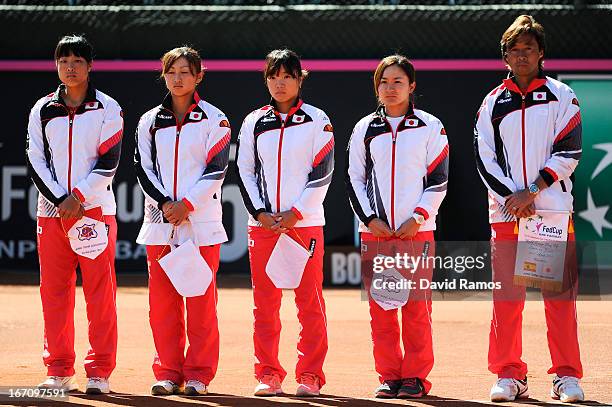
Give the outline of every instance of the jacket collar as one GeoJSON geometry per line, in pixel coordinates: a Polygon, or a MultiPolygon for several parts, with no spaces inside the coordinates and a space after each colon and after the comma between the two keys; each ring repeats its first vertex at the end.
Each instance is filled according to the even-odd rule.
{"type": "MultiPolygon", "coordinates": [[[[303,100],[302,99],[298,97],[291,108],[287,114],[287,118],[288,117],[294,114],[300,109],[303,104],[303,100]]],[[[273,108],[274,114],[276,115],[280,115],[280,112],[278,111],[276,102],[272,97],[270,104],[273,108]]]]}
{"type": "MultiPolygon", "coordinates": [[[[162,102],[162,107],[170,111],[171,112],[173,112],[172,105],[172,97],[170,92],[168,92],[165,96],[162,102]]],[[[192,103],[188,110],[188,111],[194,108],[201,100],[197,91],[195,91],[192,97],[192,103]]]]}
{"type": "MultiPolygon", "coordinates": [[[[375,113],[383,119],[387,118],[386,117],[386,111],[385,106],[381,104],[377,109],[375,113]]],[[[412,101],[410,101],[407,113],[403,117],[406,118],[414,115],[414,105],[412,101]]]]}
{"type": "MultiPolygon", "coordinates": [[[[94,86],[89,81],[85,98],[82,103],[83,104],[94,102],[96,102],[96,90],[94,86]]],[[[65,92],[66,87],[65,84],[61,83],[53,94],[52,101],[60,104],[65,105],[65,102],[62,97],[62,92],[66,93],[65,92]]]]}
{"type": "MultiPolygon", "coordinates": [[[[537,77],[533,79],[529,85],[527,90],[525,94],[529,93],[539,88],[545,84],[547,80],[542,70],[540,70],[537,77]]],[[[519,94],[523,94],[518,86],[517,82],[515,77],[509,73],[507,78],[503,80],[503,84],[511,91],[519,94]]]]}

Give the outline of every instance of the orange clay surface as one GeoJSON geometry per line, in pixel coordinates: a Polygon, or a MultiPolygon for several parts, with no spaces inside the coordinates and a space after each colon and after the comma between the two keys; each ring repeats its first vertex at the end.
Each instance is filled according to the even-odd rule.
{"type": "MultiPolygon", "coordinates": [[[[367,303],[362,300],[358,289],[324,289],[324,295],[327,306],[329,350],[325,365],[328,384],[323,389],[323,397],[308,400],[295,398],[292,394],[296,387],[293,372],[297,357],[296,344],[299,329],[292,291],[285,291],[281,313],[283,327],[280,358],[289,374],[282,387],[287,396],[264,399],[251,397],[256,382],[252,373],[252,298],[248,278],[241,277],[238,284],[220,282],[218,310],[221,339],[221,351],[218,374],[211,384],[209,396],[198,398],[175,396],[165,398],[149,396],[149,389],[154,380],[151,365],[154,349],[148,321],[148,299],[146,287],[121,286],[118,291],[119,344],[117,366],[111,378],[111,387],[115,394],[95,397],[77,393],[64,402],[14,402],[15,405],[40,405],[163,406],[180,407],[192,403],[214,406],[284,406],[288,405],[345,406],[374,406],[390,404],[433,406],[470,406],[493,405],[488,400],[489,390],[496,378],[487,371],[487,350],[491,305],[487,300],[449,301],[434,297],[433,314],[434,349],[436,362],[430,376],[433,386],[429,397],[409,402],[399,400],[381,401],[371,398],[378,381],[374,368],[367,303]]],[[[45,372],[41,357],[43,330],[41,306],[37,285],[1,285],[0,290],[0,386],[32,386],[43,380],[45,372]]],[[[582,382],[589,405],[612,405],[612,297],[605,301],[578,301],[578,312],[580,341],[585,377],[582,382]]],[[[523,353],[530,370],[528,378],[531,398],[511,405],[543,405],[547,403],[561,404],[549,398],[551,378],[546,372],[551,363],[547,348],[543,306],[542,301],[527,301],[524,314],[523,353]]],[[[78,286],[75,314],[76,332],[77,376],[81,391],[86,383],[82,362],[88,347],[86,314],[82,290],[78,286]]]]}

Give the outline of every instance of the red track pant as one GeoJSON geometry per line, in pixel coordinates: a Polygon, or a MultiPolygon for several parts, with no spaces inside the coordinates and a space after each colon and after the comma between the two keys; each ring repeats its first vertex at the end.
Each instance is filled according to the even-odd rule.
{"type": "MultiPolygon", "coordinates": [[[[527,372],[527,364],[521,360],[522,352],[522,315],[525,298],[525,287],[514,285],[512,281],[516,256],[516,243],[518,235],[515,230],[516,222],[492,224],[492,261],[494,281],[502,282],[502,290],[494,291],[493,302],[493,314],[490,331],[488,361],[489,370],[501,378],[525,379],[527,372]]],[[[547,337],[552,363],[548,373],[581,378],[583,373],[580,358],[577,330],[576,303],[577,282],[574,282],[564,296],[542,290],[547,328],[547,337]]],[[[568,252],[565,262],[570,265],[576,260],[572,245],[568,245],[568,252]]],[[[569,233],[568,241],[575,242],[574,233],[569,233]]],[[[566,277],[568,274],[568,267],[566,267],[566,277]]]]}
{"type": "Polygon", "coordinates": [[[37,223],[37,237],[40,268],[40,290],[44,321],[44,343],[43,360],[49,376],[71,376],[75,374],[74,365],[75,360],[74,341],[74,317],[76,274],[76,266],[80,267],[88,321],[88,333],[90,348],[85,359],[85,370],[88,377],[99,377],[108,378],[115,367],[117,344],[116,283],[114,263],[117,228],[115,216],[103,216],[108,230],[108,247],[94,260],[74,254],[59,218],[39,217],[37,223]]]}
{"type": "MultiPolygon", "coordinates": [[[[371,322],[370,320],[375,368],[381,383],[386,380],[396,380],[404,378],[420,378],[427,393],[431,389],[431,383],[426,379],[434,364],[431,314],[432,310],[431,295],[431,290],[427,289],[411,291],[408,302],[401,309],[401,336],[404,352],[400,346],[400,328],[397,309],[384,311],[373,299],[369,299],[371,322]]],[[[398,247],[394,251],[402,248],[415,249],[417,254],[422,252],[424,246],[421,242],[430,241],[428,256],[435,256],[433,231],[418,232],[412,240],[416,245],[408,245],[409,239],[402,241],[395,239],[379,239],[368,233],[361,233],[362,244],[368,244],[368,250],[372,255],[376,248],[375,244],[380,243],[382,254],[393,256],[395,253],[387,252],[394,241],[400,242],[398,247]]],[[[432,268],[417,272],[417,281],[422,278],[427,278],[431,282],[432,268]]],[[[368,279],[368,273],[364,272],[364,282],[369,294],[369,286],[371,279],[371,271],[368,279]]]]}
{"type": "Polygon", "coordinates": [[[157,261],[170,251],[169,246],[147,245],[147,257],[149,268],[149,318],[156,350],[152,367],[156,380],[170,380],[180,385],[185,381],[196,380],[208,385],[216,374],[219,356],[219,335],[216,309],[217,299],[216,274],[219,264],[220,244],[210,246],[200,246],[200,253],[213,272],[213,279],[205,295],[184,299],[176,290],[157,261]],[[185,334],[185,302],[187,311],[187,330],[185,334]],[[190,342],[185,356],[186,336],[190,342]]]}
{"type": "MultiPolygon", "coordinates": [[[[295,301],[298,312],[297,316],[301,326],[297,347],[298,353],[298,361],[295,371],[296,381],[304,373],[316,374],[319,378],[322,386],[325,382],[325,376],[322,369],[328,347],[327,340],[327,325],[325,313],[325,305],[322,294],[324,241],[322,227],[314,227],[294,228],[287,235],[305,246],[309,246],[312,238],[316,241],[314,255],[307,262],[300,285],[295,290],[295,301]],[[297,238],[296,233],[300,235],[301,241],[297,238]]],[[[278,359],[281,324],[279,313],[282,295],[282,290],[275,287],[266,273],[265,268],[279,235],[259,227],[249,227],[249,253],[254,300],[254,325],[255,377],[259,379],[268,374],[277,374],[283,381],[286,374],[278,359]]]]}

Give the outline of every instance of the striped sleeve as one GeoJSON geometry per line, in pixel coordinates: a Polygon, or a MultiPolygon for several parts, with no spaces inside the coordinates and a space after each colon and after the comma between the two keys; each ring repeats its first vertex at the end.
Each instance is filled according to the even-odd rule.
{"type": "Polygon", "coordinates": [[[430,134],[427,145],[427,172],[423,182],[424,188],[421,198],[414,211],[422,215],[426,219],[437,214],[439,208],[447,192],[449,157],[449,148],[447,136],[444,128],[440,122],[436,122],[438,124],[430,134]]]}
{"type": "Polygon", "coordinates": [[[208,200],[212,199],[213,195],[221,189],[228,168],[231,131],[229,122],[224,114],[216,117],[210,128],[206,145],[206,164],[205,169],[202,175],[195,185],[189,190],[183,199],[183,201],[190,210],[194,210],[205,203],[208,200]]]}
{"type": "Polygon", "coordinates": [[[506,197],[518,190],[513,180],[504,173],[501,167],[497,162],[491,116],[488,106],[488,98],[486,98],[477,115],[474,130],[474,149],[477,168],[480,176],[490,193],[500,204],[504,205],[506,197]]]}
{"type": "Polygon", "coordinates": [[[101,131],[100,142],[98,149],[98,158],[94,167],[90,173],[74,187],[73,191],[79,198],[83,202],[91,201],[99,194],[107,190],[111,184],[120,160],[123,129],[123,115],[120,107],[116,102],[112,101],[105,107],[104,118],[101,131]]]}
{"type": "Polygon", "coordinates": [[[260,213],[265,212],[265,206],[260,196],[257,184],[256,170],[255,151],[254,145],[255,141],[253,132],[254,120],[256,116],[253,113],[246,117],[242,125],[239,133],[236,159],[238,183],[246,209],[255,220],[260,213]]]}
{"type": "Polygon", "coordinates": [[[162,209],[163,204],[171,200],[170,193],[166,191],[159,179],[154,164],[155,160],[154,156],[155,146],[151,130],[152,125],[149,114],[145,114],[141,118],[137,127],[136,134],[136,145],[134,157],[134,166],[138,181],[147,199],[152,202],[160,209],[162,209]]]}
{"type": "Polygon", "coordinates": [[[41,103],[37,103],[30,112],[28,126],[26,157],[29,175],[40,193],[50,202],[57,206],[66,198],[67,192],[57,181],[54,176],[51,169],[50,159],[47,155],[41,121],[40,114],[41,103]]]}
{"type": "Polygon", "coordinates": [[[345,183],[351,206],[358,218],[367,226],[372,219],[376,218],[376,214],[370,205],[367,194],[366,169],[366,150],[364,140],[364,130],[362,130],[363,125],[360,121],[355,127],[351,136],[347,150],[346,158],[347,164],[346,163],[345,183]]]}
{"type": "Polygon", "coordinates": [[[322,114],[318,122],[319,130],[314,143],[314,155],[311,170],[304,190],[298,199],[294,204],[292,209],[299,219],[303,218],[303,214],[317,209],[323,202],[332,179],[334,167],[334,140],[333,129],[328,117],[322,114]]]}
{"type": "Polygon", "coordinates": [[[569,178],[572,174],[577,166],[582,153],[582,125],[581,114],[579,104],[574,92],[570,90],[566,91],[565,97],[560,100],[560,107],[558,115],[555,122],[555,137],[552,148],[552,154],[545,164],[545,167],[539,172],[548,186],[552,185],[556,180],[569,178]]]}

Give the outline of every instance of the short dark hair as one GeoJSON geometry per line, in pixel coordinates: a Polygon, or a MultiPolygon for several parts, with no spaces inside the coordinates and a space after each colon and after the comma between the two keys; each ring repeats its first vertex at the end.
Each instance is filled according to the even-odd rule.
{"type": "Polygon", "coordinates": [[[300,58],[295,51],[285,48],[283,49],[277,49],[272,51],[266,56],[264,72],[263,71],[264,79],[266,79],[277,74],[282,67],[291,75],[295,78],[306,78],[308,75],[308,71],[302,69],[300,58]]]}
{"type": "MultiPolygon", "coordinates": [[[[374,87],[374,91],[377,98],[378,98],[378,88],[381,82],[383,74],[386,68],[395,65],[399,66],[406,74],[409,79],[410,84],[416,81],[416,73],[415,69],[413,65],[408,58],[402,55],[398,54],[394,54],[386,57],[381,60],[378,65],[375,71],[373,81],[374,87]]],[[[412,101],[412,95],[411,98],[412,101]]]]}
{"type": "Polygon", "coordinates": [[[168,72],[175,62],[182,57],[188,61],[191,74],[196,75],[202,71],[202,63],[200,55],[197,50],[188,46],[181,46],[183,47],[178,47],[166,52],[161,58],[162,68],[161,76],[168,72]]]}
{"type": "Polygon", "coordinates": [[[76,56],[84,58],[89,63],[91,63],[93,59],[93,48],[86,38],[82,35],[66,35],[60,39],[56,47],[54,55],[56,61],[62,57],[66,57],[72,54],[76,56]]]}
{"type": "MultiPolygon", "coordinates": [[[[519,37],[524,34],[533,36],[538,44],[540,50],[544,52],[546,47],[545,34],[543,26],[539,23],[530,15],[521,15],[514,20],[514,21],[506,30],[503,34],[500,42],[502,57],[505,60],[507,53],[516,43],[519,37]]],[[[543,64],[543,58],[542,57],[539,62],[541,68],[543,64]]]]}

